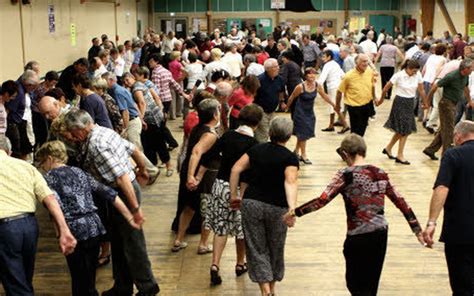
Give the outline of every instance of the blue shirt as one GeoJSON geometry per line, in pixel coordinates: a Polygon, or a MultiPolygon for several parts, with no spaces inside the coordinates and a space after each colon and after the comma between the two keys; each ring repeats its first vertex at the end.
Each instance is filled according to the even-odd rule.
{"type": "Polygon", "coordinates": [[[112,90],[110,94],[115,100],[118,106],[120,111],[128,110],[130,116],[130,120],[135,118],[138,117],[138,109],[135,103],[129,90],[115,83],[111,90],[112,90]]]}
{"type": "Polygon", "coordinates": [[[263,108],[264,112],[271,113],[275,111],[279,104],[279,94],[285,91],[285,84],[283,80],[279,75],[272,80],[266,72],[258,76],[260,83],[260,87],[257,92],[254,102],[263,108]]]}
{"type": "Polygon", "coordinates": [[[86,97],[81,97],[80,104],[79,108],[89,113],[93,119],[95,123],[101,126],[108,128],[113,129],[110,119],[109,119],[107,110],[104,102],[102,98],[94,93],[86,97]]]}
{"type": "Polygon", "coordinates": [[[18,88],[17,96],[7,103],[6,102],[5,106],[8,111],[7,121],[11,123],[15,123],[18,124],[22,122],[25,110],[25,99],[26,91],[19,79],[19,80],[16,81],[18,88]]]}
{"type": "Polygon", "coordinates": [[[138,64],[136,65],[140,64],[140,61],[142,53],[142,48],[139,49],[134,52],[134,57],[133,64],[138,64]]]}

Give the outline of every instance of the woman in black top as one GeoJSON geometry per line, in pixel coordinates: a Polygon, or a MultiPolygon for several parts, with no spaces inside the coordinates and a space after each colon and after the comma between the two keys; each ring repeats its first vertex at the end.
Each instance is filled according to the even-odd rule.
{"type": "Polygon", "coordinates": [[[290,119],[282,117],[275,117],[270,124],[269,135],[272,142],[256,145],[246,152],[232,168],[230,179],[231,201],[231,206],[235,208],[241,207],[243,228],[245,237],[249,274],[252,281],[259,283],[262,295],[273,295],[275,290],[275,282],[283,280],[284,272],[284,250],[287,228],[282,217],[289,209],[294,209],[296,204],[297,184],[297,172],[300,164],[296,155],[284,146],[290,138],[293,130],[293,125],[290,119]],[[243,203],[238,193],[237,187],[241,173],[247,169],[251,169],[251,175],[248,186],[245,191],[243,203]]]}
{"type": "MultiPolygon", "coordinates": [[[[213,255],[211,269],[211,285],[216,285],[221,284],[222,280],[219,273],[220,260],[226,244],[228,234],[236,237],[237,261],[235,271],[238,277],[247,271],[245,260],[245,243],[241,220],[241,214],[239,210],[231,210],[229,202],[230,198],[229,179],[232,167],[242,155],[259,142],[254,138],[254,131],[258,126],[263,116],[263,109],[254,103],[246,106],[240,111],[238,120],[241,124],[237,129],[228,131],[216,142],[211,151],[212,154],[221,155],[221,162],[219,170],[211,191],[212,193],[206,202],[207,206],[205,213],[204,228],[211,230],[215,233],[213,243],[213,255]]],[[[241,178],[241,192],[243,189],[245,180],[241,178]]],[[[203,165],[207,165],[206,161],[203,165]]]]}
{"type": "MultiPolygon", "coordinates": [[[[188,147],[185,160],[183,162],[180,173],[180,180],[178,196],[178,201],[177,218],[179,214],[178,229],[172,249],[172,251],[176,252],[187,247],[187,243],[183,241],[187,229],[196,211],[200,211],[200,195],[202,191],[202,187],[200,183],[204,174],[204,170],[197,171],[201,163],[202,159],[208,157],[208,152],[217,140],[217,134],[214,129],[219,123],[220,115],[220,103],[215,99],[206,99],[199,103],[198,108],[199,124],[193,128],[189,138],[188,147]]],[[[209,234],[208,230],[202,229],[201,234],[201,238],[198,249],[198,254],[204,254],[210,252],[207,245],[207,241],[209,234]]]]}

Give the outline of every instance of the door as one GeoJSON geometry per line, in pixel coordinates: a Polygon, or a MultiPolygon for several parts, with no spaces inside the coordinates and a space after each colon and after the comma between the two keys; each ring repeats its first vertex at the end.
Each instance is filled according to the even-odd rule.
{"type": "Polygon", "coordinates": [[[174,21],[174,25],[176,38],[181,38],[186,39],[187,33],[187,23],[186,19],[175,19],[174,21]]]}

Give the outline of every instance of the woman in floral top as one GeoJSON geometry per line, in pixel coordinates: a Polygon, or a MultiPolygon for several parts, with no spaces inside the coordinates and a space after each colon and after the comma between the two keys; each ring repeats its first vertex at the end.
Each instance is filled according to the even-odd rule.
{"type": "Polygon", "coordinates": [[[112,203],[117,209],[129,222],[132,227],[141,228],[134,221],[132,215],[120,198],[116,198],[117,192],[111,188],[100,183],[91,176],[78,168],[65,165],[67,158],[66,147],[61,141],[52,141],[44,144],[38,151],[36,155],[38,162],[44,170],[48,172],[45,177],[49,187],[54,190],[70,230],[78,242],[74,252],[66,257],[72,280],[72,295],[98,295],[95,287],[96,267],[100,243],[99,236],[104,235],[106,231],[97,213],[97,208],[94,203],[93,196],[106,200],[112,203]]]}
{"type": "Polygon", "coordinates": [[[393,187],[386,173],[381,169],[373,165],[365,164],[366,145],[362,137],[352,133],[344,139],[341,145],[342,153],[348,167],[338,171],[331,182],[321,196],[309,201],[286,214],[284,218],[288,225],[294,225],[295,217],[299,217],[317,210],[323,207],[341,193],[344,199],[347,217],[347,235],[344,245],[344,254],[346,261],[346,284],[352,295],[376,295],[386,251],[388,224],[384,216],[384,200],[385,194],[404,215],[407,221],[420,243],[424,245],[421,227],[414,213],[404,199],[393,187]]]}

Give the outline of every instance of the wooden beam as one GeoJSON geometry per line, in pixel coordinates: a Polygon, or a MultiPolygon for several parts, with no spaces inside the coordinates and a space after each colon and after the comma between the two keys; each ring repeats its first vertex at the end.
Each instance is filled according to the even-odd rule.
{"type": "Polygon", "coordinates": [[[468,27],[470,23],[474,23],[474,1],[470,0],[464,0],[465,21],[465,35],[468,35],[468,27]]]}
{"type": "Polygon", "coordinates": [[[349,0],[344,0],[344,24],[349,21],[349,0]]]}
{"type": "Polygon", "coordinates": [[[435,2],[432,0],[421,0],[420,6],[421,10],[421,19],[423,34],[423,36],[426,36],[427,32],[431,30],[432,32],[433,28],[433,24],[435,8],[435,2]]]}
{"type": "Polygon", "coordinates": [[[213,32],[212,27],[212,0],[208,0],[208,9],[206,14],[207,18],[207,30],[208,34],[211,34],[213,32]]]}
{"type": "Polygon", "coordinates": [[[444,0],[436,0],[437,4],[438,4],[443,15],[450,31],[452,35],[456,34],[457,32],[457,31],[451,18],[444,2],[444,0]]]}

